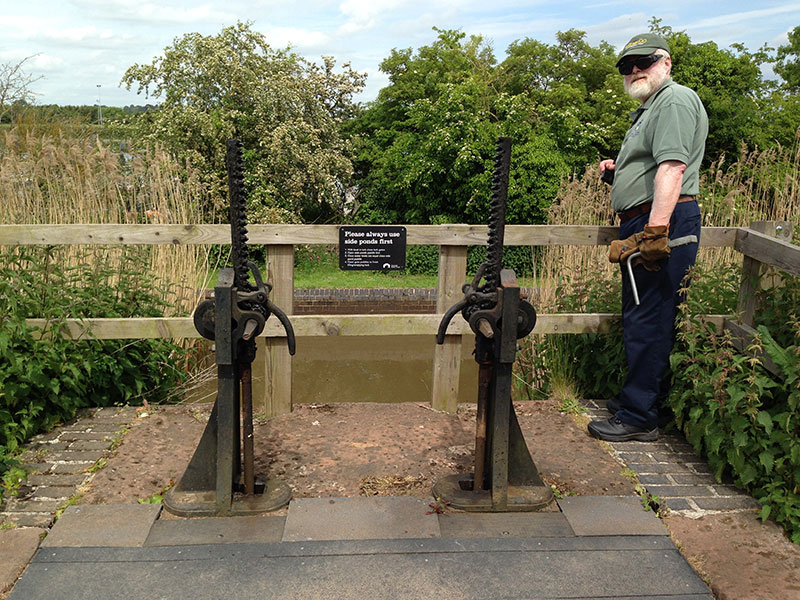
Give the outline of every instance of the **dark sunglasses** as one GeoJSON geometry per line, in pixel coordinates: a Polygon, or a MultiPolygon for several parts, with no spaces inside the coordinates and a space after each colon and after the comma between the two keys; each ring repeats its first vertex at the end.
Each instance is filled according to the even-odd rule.
{"type": "Polygon", "coordinates": [[[621,75],[628,75],[632,73],[634,66],[641,70],[645,70],[649,68],[663,57],[663,55],[651,54],[652,55],[641,56],[631,59],[626,60],[619,64],[618,69],[621,75]]]}

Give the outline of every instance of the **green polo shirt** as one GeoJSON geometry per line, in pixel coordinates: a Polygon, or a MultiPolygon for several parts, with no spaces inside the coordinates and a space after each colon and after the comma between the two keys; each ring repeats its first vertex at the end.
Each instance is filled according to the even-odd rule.
{"type": "Polygon", "coordinates": [[[646,202],[652,201],[654,196],[654,180],[658,165],[667,160],[678,160],[687,166],[681,188],[681,195],[696,195],[699,191],[699,172],[708,131],[708,117],[700,99],[695,92],[668,79],[644,104],[631,114],[632,125],[626,134],[618,156],[615,161],[615,174],[611,194],[613,210],[620,212],[646,202]]]}

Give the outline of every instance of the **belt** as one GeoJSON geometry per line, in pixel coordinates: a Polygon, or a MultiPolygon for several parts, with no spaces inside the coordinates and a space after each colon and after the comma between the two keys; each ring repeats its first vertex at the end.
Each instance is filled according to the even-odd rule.
{"type": "MultiPolygon", "coordinates": [[[[620,212],[618,214],[620,219],[620,223],[624,223],[638,216],[650,212],[652,206],[652,202],[646,202],[620,212]]],[[[677,203],[682,203],[695,201],[696,197],[692,195],[683,195],[678,198],[677,203]]]]}

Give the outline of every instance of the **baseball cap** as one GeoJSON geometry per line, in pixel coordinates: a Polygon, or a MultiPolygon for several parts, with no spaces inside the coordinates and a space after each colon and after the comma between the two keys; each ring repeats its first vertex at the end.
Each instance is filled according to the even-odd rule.
{"type": "Polygon", "coordinates": [[[621,60],[627,56],[638,55],[647,55],[653,53],[655,50],[662,49],[669,52],[669,46],[666,40],[656,33],[649,32],[636,35],[624,46],[618,58],[617,67],[621,60]]]}

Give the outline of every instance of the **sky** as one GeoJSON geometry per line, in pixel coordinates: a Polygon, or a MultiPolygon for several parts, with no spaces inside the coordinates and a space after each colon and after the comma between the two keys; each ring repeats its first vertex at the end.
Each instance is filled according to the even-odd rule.
{"type": "Polygon", "coordinates": [[[0,44],[0,63],[14,64],[27,57],[25,72],[37,79],[32,86],[38,104],[122,106],[158,102],[119,85],[124,73],[132,64],[148,64],[177,38],[193,31],[212,36],[238,21],[249,21],[275,48],[290,45],[299,54],[315,62],[326,54],[368,75],[366,88],[356,100],[371,101],[389,81],[378,67],[394,48],[419,48],[437,39],[433,27],[480,35],[493,46],[497,60],[501,62],[510,43],[527,37],[554,44],[556,33],[573,28],[585,31],[590,45],[605,41],[620,49],[633,35],[649,29],[648,23],[654,15],[675,30],[687,32],[694,43],[713,41],[723,48],[739,42],[754,51],[766,43],[773,47],[787,42],[787,33],[800,23],[800,3],[796,0],[729,1],[675,0],[648,4],[619,0],[309,0],[300,3],[290,0],[35,0],[0,0],[0,18],[3,34],[0,44]]]}

